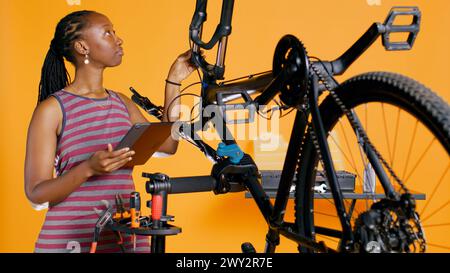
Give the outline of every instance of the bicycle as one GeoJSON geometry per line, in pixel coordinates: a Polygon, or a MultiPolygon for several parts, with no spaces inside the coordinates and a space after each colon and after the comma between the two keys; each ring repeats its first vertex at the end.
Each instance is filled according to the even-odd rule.
{"type": "MultiPolygon", "coordinates": [[[[272,70],[229,81],[224,80],[227,39],[230,34],[234,0],[223,0],[220,22],[210,41],[204,42],[201,37],[206,15],[207,0],[197,0],[189,32],[192,45],[192,60],[199,68],[201,74],[200,114],[208,107],[218,110],[215,115],[203,115],[196,121],[182,123],[180,135],[198,148],[214,162],[210,176],[171,179],[161,174],[144,174],[150,180],[147,184],[147,193],[159,194],[212,191],[216,194],[243,191],[249,191],[269,226],[264,252],[274,253],[282,235],[298,243],[298,251],[305,252],[423,252],[429,247],[434,251],[450,250],[450,244],[434,243],[433,239],[443,240],[440,231],[436,232],[436,227],[450,225],[446,223],[423,225],[431,216],[441,213],[450,204],[445,194],[436,195],[449,169],[450,139],[450,109],[447,103],[430,90],[414,80],[401,75],[387,72],[368,72],[339,83],[333,76],[341,75],[381,36],[385,50],[410,50],[420,30],[421,13],[417,7],[393,7],[384,23],[374,23],[347,51],[334,61],[325,61],[308,55],[301,41],[291,34],[282,37],[275,49],[272,70]],[[266,105],[278,95],[280,101],[278,109],[296,111],[292,132],[273,205],[261,182],[262,176],[251,156],[242,152],[227,127],[226,111],[246,108],[258,113],[257,106],[266,105]],[[338,146],[350,170],[363,186],[368,181],[381,186],[381,192],[361,190],[366,206],[356,205],[356,197],[349,206],[346,200],[350,194],[342,190],[330,149],[331,142],[338,146]],[[223,144],[216,150],[199,138],[197,132],[210,122],[224,130],[219,133],[223,144]],[[400,124],[404,114],[408,115],[405,126],[410,137],[402,151],[407,154],[401,168],[394,164],[400,124]],[[430,177],[429,164],[445,168],[439,172],[437,184],[429,195],[410,191],[423,184],[422,178],[430,177]],[[295,222],[286,222],[283,217],[293,183],[295,187],[295,222]],[[314,191],[318,172],[325,176],[330,192],[326,194],[314,191]],[[199,49],[209,50],[217,45],[216,64],[208,64],[199,49]],[[395,116],[394,147],[392,151],[389,139],[390,123],[386,122],[386,114],[395,116]],[[411,25],[394,25],[395,18],[403,16],[413,17],[411,25]],[[391,33],[408,33],[407,41],[390,41],[391,33]],[[379,139],[380,122],[386,130],[387,147],[379,139]],[[332,208],[336,215],[317,212],[316,207],[332,208]],[[347,149],[340,147],[335,135],[343,135],[347,149]],[[430,148],[433,156],[441,158],[442,162],[437,163],[428,161],[430,148]],[[353,151],[359,152],[361,162],[355,162],[353,151]],[[431,199],[440,201],[439,205],[430,205],[431,199]],[[427,161],[422,169],[419,165],[425,157],[427,161]],[[238,99],[243,99],[244,103],[230,104],[238,99]],[[369,123],[374,126],[369,137],[369,123]],[[412,157],[420,159],[409,165],[412,157]],[[422,139],[431,136],[431,143],[422,139]],[[319,96],[325,97],[319,105],[319,96]],[[423,214],[432,207],[432,213],[423,214]],[[416,171],[423,171],[421,177],[416,171]]],[[[149,114],[161,119],[162,107],[155,105],[131,88],[134,94],[131,98],[149,114]]],[[[164,252],[164,236],[156,236],[154,251],[164,252]]],[[[234,122],[248,123],[253,121],[254,115],[234,122]]],[[[244,244],[243,251],[254,252],[252,245],[244,244]]],[[[167,204],[163,204],[163,216],[167,204]]]]}

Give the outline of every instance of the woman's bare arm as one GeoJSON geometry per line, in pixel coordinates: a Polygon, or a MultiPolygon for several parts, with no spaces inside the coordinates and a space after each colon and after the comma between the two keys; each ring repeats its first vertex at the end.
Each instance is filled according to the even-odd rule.
{"type": "Polygon", "coordinates": [[[90,174],[86,168],[85,164],[81,164],[62,177],[57,178],[53,178],[54,163],[57,140],[57,134],[58,126],[62,118],[62,113],[55,98],[49,98],[38,105],[33,114],[28,130],[25,164],[25,193],[30,201],[37,204],[48,202],[57,203],[62,200],[89,178],[90,174]]]}

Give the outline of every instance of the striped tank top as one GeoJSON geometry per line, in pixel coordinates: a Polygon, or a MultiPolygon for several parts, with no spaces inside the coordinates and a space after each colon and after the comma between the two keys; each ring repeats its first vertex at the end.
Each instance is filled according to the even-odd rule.
{"type": "MultiPolygon", "coordinates": [[[[99,217],[94,209],[106,211],[105,200],[115,209],[115,194],[121,194],[125,208],[129,208],[129,201],[130,193],[135,190],[132,175],[133,168],[125,168],[125,167],[108,174],[92,176],[62,202],[49,207],[35,247],[35,252],[89,252],[90,247],[93,240],[95,224],[99,217]]],[[[62,128],[57,140],[57,146],[55,158],[55,168],[57,176],[63,175],[71,169],[92,156],[94,152],[107,149],[107,144],[111,143],[113,147],[117,145],[132,125],[128,111],[125,104],[115,92],[107,90],[109,97],[98,99],[79,96],[68,92],[63,89],[51,95],[57,99],[61,107],[63,115],[62,128]]],[[[105,229],[101,234],[97,247],[97,252],[121,252],[114,233],[105,229]]],[[[128,252],[150,252],[148,237],[143,236],[137,236],[136,248],[134,249],[132,237],[122,233],[123,245],[128,252]]]]}

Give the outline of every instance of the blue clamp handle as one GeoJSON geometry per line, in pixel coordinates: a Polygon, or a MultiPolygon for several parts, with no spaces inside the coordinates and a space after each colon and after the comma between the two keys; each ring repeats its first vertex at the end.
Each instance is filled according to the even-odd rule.
{"type": "Polygon", "coordinates": [[[235,164],[239,163],[242,158],[243,158],[244,154],[240,148],[237,144],[226,145],[225,143],[221,142],[218,147],[217,152],[218,156],[228,156],[230,160],[233,164],[235,164]]]}

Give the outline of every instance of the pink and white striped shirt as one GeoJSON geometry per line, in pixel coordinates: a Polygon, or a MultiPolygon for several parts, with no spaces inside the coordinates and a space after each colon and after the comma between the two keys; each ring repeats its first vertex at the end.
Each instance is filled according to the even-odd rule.
{"type": "MultiPolygon", "coordinates": [[[[63,89],[51,95],[57,99],[61,107],[63,114],[62,130],[57,140],[57,144],[55,165],[56,175],[61,176],[77,165],[91,157],[94,152],[107,149],[107,144],[111,143],[113,147],[117,145],[132,125],[126,106],[117,93],[107,89],[109,97],[100,99],[89,98],[73,94],[63,89]]],[[[125,207],[129,206],[129,195],[135,189],[132,177],[133,168],[122,168],[109,174],[91,177],[63,201],[49,208],[35,247],[35,252],[88,252],[92,241],[95,224],[99,217],[93,209],[106,210],[102,200],[106,200],[114,206],[115,194],[121,194],[124,200],[125,207]]],[[[101,235],[98,243],[97,252],[120,252],[115,235],[109,231],[104,231],[101,235]]],[[[147,237],[138,237],[135,252],[149,252],[150,248],[147,237]]],[[[124,245],[127,250],[132,250],[133,246],[131,236],[123,235],[124,245]]]]}

